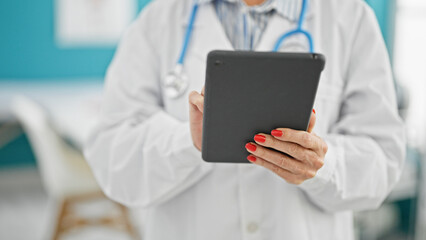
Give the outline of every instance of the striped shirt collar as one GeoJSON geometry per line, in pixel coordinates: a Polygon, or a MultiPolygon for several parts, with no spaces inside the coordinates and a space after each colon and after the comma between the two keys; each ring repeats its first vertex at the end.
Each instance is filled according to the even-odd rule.
{"type": "MultiPolygon", "coordinates": [[[[267,0],[262,4],[258,6],[254,6],[254,10],[256,11],[263,12],[267,12],[273,10],[274,10],[283,17],[286,18],[291,21],[296,22],[298,19],[300,14],[302,2],[302,0],[267,0]]],[[[241,0],[196,0],[199,4],[210,3],[214,1],[225,1],[235,3],[239,3],[243,1],[241,0]]],[[[309,4],[308,7],[308,11],[310,7],[310,5],[309,4]]]]}

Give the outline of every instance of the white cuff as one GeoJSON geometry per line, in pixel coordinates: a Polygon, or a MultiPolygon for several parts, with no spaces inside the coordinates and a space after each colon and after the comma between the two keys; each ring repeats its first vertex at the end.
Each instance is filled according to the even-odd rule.
{"type": "Polygon", "coordinates": [[[181,161],[178,162],[182,166],[192,166],[195,164],[206,163],[202,159],[201,152],[194,146],[190,130],[189,122],[181,122],[175,132],[174,136],[174,141],[173,141],[176,146],[174,146],[174,151],[179,152],[182,157],[181,161]]]}
{"type": "Polygon", "coordinates": [[[344,156],[343,149],[339,147],[324,139],[328,146],[328,150],[324,160],[324,164],[322,168],[318,170],[318,171],[315,177],[307,180],[298,186],[308,193],[313,194],[320,193],[326,185],[333,181],[333,174],[336,168],[337,161],[342,161],[344,156]]]}
{"type": "Polygon", "coordinates": [[[169,133],[168,140],[163,143],[167,144],[171,151],[171,155],[170,163],[176,167],[193,167],[202,163],[204,163],[201,156],[201,152],[197,149],[195,147],[192,140],[189,123],[186,121],[184,122],[180,121],[167,113],[163,111],[159,111],[152,116],[149,120],[149,125],[155,128],[162,128],[157,131],[165,131],[169,133]]]}

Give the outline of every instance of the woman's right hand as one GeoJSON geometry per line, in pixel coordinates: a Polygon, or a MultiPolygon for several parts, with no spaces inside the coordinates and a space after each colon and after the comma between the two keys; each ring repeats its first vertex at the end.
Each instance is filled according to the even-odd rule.
{"type": "Polygon", "coordinates": [[[189,118],[191,134],[194,145],[201,152],[202,140],[203,119],[204,101],[204,86],[200,94],[196,91],[192,91],[189,95],[189,118]]]}

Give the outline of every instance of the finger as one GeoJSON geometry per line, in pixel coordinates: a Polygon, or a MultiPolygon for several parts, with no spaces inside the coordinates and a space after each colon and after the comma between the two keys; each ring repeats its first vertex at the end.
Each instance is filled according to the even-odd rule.
{"type": "Polygon", "coordinates": [[[204,85],[201,91],[201,95],[204,96],[205,94],[205,87],[204,85]]]}
{"type": "Polygon", "coordinates": [[[316,112],[314,108],[312,111],[312,112],[309,123],[307,132],[311,133],[313,131],[316,121],[316,112]]]}
{"type": "Polygon", "coordinates": [[[282,141],[270,135],[264,134],[257,134],[254,138],[255,142],[260,145],[265,147],[272,148],[280,152],[286,153],[297,160],[304,161],[309,161],[318,157],[316,153],[310,149],[308,149],[303,147],[298,144],[290,142],[282,141]]]}
{"type": "Polygon", "coordinates": [[[282,141],[292,142],[301,145],[302,147],[315,150],[315,151],[322,148],[322,142],[319,137],[311,133],[304,131],[295,130],[286,128],[278,128],[276,129],[271,131],[271,135],[278,139],[282,141]]]}
{"type": "Polygon", "coordinates": [[[192,91],[189,95],[189,102],[191,106],[197,109],[202,113],[203,113],[204,105],[204,97],[202,95],[195,91],[192,91]]]}
{"type": "Polygon", "coordinates": [[[257,165],[261,166],[273,172],[282,178],[289,183],[298,185],[302,183],[303,179],[299,176],[294,174],[289,171],[269,162],[262,158],[258,157],[254,155],[250,155],[246,158],[254,164],[257,165]]]}
{"type": "Polygon", "coordinates": [[[303,167],[304,169],[302,162],[295,160],[284,154],[270,149],[268,149],[257,144],[253,143],[247,143],[246,146],[247,151],[254,155],[263,159],[273,164],[289,171],[295,174],[301,174],[302,172],[303,167]]]}

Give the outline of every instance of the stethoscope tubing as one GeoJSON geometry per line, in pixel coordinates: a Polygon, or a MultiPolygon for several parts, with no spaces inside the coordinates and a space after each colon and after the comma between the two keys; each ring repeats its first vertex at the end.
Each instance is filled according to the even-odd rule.
{"type": "Polygon", "coordinates": [[[303,0],[302,5],[301,12],[298,21],[297,28],[294,30],[287,32],[280,36],[275,45],[273,49],[274,52],[277,52],[280,48],[283,42],[291,36],[295,35],[300,34],[304,35],[307,39],[309,44],[309,52],[312,53],[314,52],[314,44],[313,39],[311,34],[305,30],[303,30],[303,24],[306,18],[306,11],[308,3],[308,0],[303,0]]]}
{"type": "MultiPolygon", "coordinates": [[[[187,88],[188,84],[188,80],[184,72],[183,67],[188,47],[192,34],[194,25],[199,7],[199,3],[198,0],[194,0],[194,2],[184,37],[182,47],[179,58],[177,62],[176,66],[168,76],[170,77],[166,82],[166,89],[169,89],[170,94],[169,98],[176,98],[182,95],[187,88]]],[[[304,35],[307,39],[309,43],[309,50],[312,54],[314,51],[314,43],[311,34],[303,29],[303,24],[305,20],[307,4],[308,0],[303,0],[301,11],[297,25],[296,29],[288,31],[280,36],[276,42],[273,51],[277,52],[280,48],[283,42],[291,36],[298,34],[304,35]]],[[[244,16],[244,33],[245,41],[247,41],[247,29],[245,15],[244,16]]],[[[247,42],[245,42],[245,47],[247,47],[247,42]]]]}
{"type": "MultiPolygon", "coordinates": [[[[314,53],[314,43],[313,38],[311,34],[305,30],[303,30],[303,24],[306,18],[306,11],[308,3],[308,0],[303,0],[302,5],[301,12],[298,20],[297,29],[289,31],[280,36],[276,42],[273,49],[274,52],[277,52],[280,48],[283,42],[290,37],[294,35],[300,34],[304,35],[307,39],[309,44],[309,52],[314,53]]],[[[188,47],[191,37],[195,20],[198,12],[199,4],[197,0],[194,0],[194,2],[185,34],[182,48],[177,64],[182,65],[184,64],[185,59],[188,47]]]]}
{"type": "Polygon", "coordinates": [[[185,35],[182,49],[177,63],[181,65],[183,65],[187,50],[192,33],[193,29],[193,27],[196,17],[199,6],[198,2],[195,2],[198,0],[195,0],[191,13],[187,29],[185,35]]]}
{"type": "Polygon", "coordinates": [[[302,29],[297,29],[288,32],[282,35],[277,41],[273,49],[274,52],[280,51],[279,50],[283,42],[291,36],[293,35],[300,34],[304,35],[307,39],[309,43],[309,52],[312,53],[314,52],[314,46],[313,39],[310,33],[302,29]]]}

